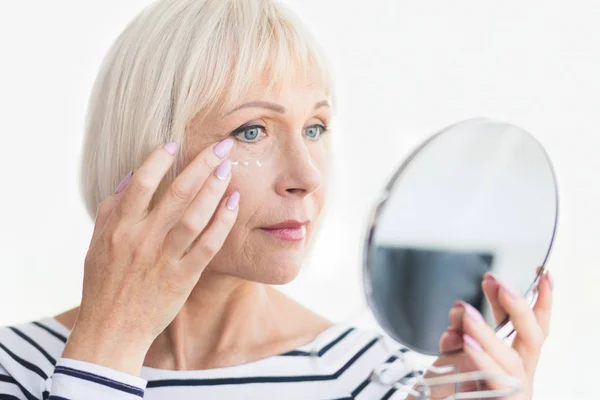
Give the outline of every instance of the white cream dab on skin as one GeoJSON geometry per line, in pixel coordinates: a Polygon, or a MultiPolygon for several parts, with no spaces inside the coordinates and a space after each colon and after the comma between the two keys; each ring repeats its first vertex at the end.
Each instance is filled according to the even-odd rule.
{"type": "MultiPolygon", "coordinates": [[[[260,161],[256,160],[255,162],[258,167],[262,167],[262,163],[260,161]]],[[[232,162],[232,165],[236,166],[240,164],[239,160],[234,162],[232,162]]],[[[248,161],[244,161],[243,164],[244,166],[248,166],[249,164],[249,162],[248,161]]]]}

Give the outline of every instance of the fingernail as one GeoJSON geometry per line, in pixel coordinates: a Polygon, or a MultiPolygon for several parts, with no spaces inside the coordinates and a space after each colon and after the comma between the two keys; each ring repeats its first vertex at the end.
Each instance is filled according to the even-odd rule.
{"type": "Polygon", "coordinates": [[[458,306],[462,307],[465,311],[468,316],[475,321],[480,322],[484,322],[483,316],[480,313],[480,312],[471,305],[470,304],[463,301],[458,301],[455,303],[455,307],[458,306]]]}
{"type": "Polygon", "coordinates": [[[554,288],[554,281],[550,273],[550,271],[549,270],[546,274],[547,276],[548,282],[552,291],[554,288]]]}
{"type": "Polygon", "coordinates": [[[473,338],[469,335],[467,334],[463,334],[463,338],[464,342],[468,347],[474,351],[481,351],[482,349],[481,345],[473,338]]]}
{"type": "Polygon", "coordinates": [[[511,287],[509,287],[506,283],[502,282],[501,285],[504,291],[506,291],[512,298],[516,298],[520,297],[520,294],[515,290],[511,287]]]}
{"type": "Polygon", "coordinates": [[[230,138],[226,138],[215,146],[213,150],[216,155],[220,158],[222,159],[226,157],[229,153],[233,146],[233,140],[230,138]]]}
{"type": "Polygon", "coordinates": [[[488,272],[484,275],[484,280],[488,280],[493,282],[496,283],[498,282],[498,280],[496,276],[492,273],[488,272]]]}
{"type": "Polygon", "coordinates": [[[234,191],[227,200],[226,207],[232,211],[234,211],[238,206],[240,197],[240,193],[236,191],[234,191]]]}
{"type": "Polygon", "coordinates": [[[226,180],[229,175],[231,171],[232,165],[231,161],[229,159],[225,159],[217,168],[215,174],[218,178],[222,180],[226,180]]]}
{"type": "Polygon", "coordinates": [[[163,148],[172,155],[175,155],[177,152],[178,146],[176,142],[169,142],[164,145],[163,148]]]}
{"type": "Polygon", "coordinates": [[[131,177],[133,171],[130,171],[120,183],[117,188],[115,192],[115,194],[117,194],[121,192],[126,186],[131,177]]]}

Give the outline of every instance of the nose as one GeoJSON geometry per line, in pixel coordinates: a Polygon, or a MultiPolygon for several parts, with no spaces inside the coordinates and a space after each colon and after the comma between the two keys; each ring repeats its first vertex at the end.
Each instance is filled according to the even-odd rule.
{"type": "Polygon", "coordinates": [[[321,186],[323,178],[321,169],[315,162],[307,145],[301,138],[288,144],[281,155],[281,172],[277,181],[276,188],[277,193],[284,197],[292,195],[304,197],[314,192],[321,186]]]}

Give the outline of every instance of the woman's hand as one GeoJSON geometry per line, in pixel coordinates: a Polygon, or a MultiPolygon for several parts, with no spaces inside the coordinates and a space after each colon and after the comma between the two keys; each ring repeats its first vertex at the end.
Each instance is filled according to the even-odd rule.
{"type": "Polygon", "coordinates": [[[177,315],[208,263],[220,249],[237,218],[239,193],[235,192],[224,202],[222,198],[230,181],[231,161],[226,158],[233,144],[230,138],[203,151],[179,174],[153,209],[149,211],[150,202],[164,176],[173,164],[177,152],[172,145],[155,149],[126,184],[125,189],[108,197],[99,205],[93,235],[85,260],[82,300],[75,325],[61,357],[91,362],[133,374],[139,375],[146,354],[153,341],[177,315]]]}
{"type": "MultiPolygon", "coordinates": [[[[550,316],[552,300],[552,280],[547,272],[541,280],[538,287],[539,294],[535,306],[531,309],[524,298],[507,287],[490,274],[486,274],[482,283],[483,290],[491,305],[497,324],[508,316],[514,325],[516,336],[510,346],[497,336],[491,327],[483,321],[481,314],[473,307],[465,303],[457,303],[449,313],[450,326],[447,332],[443,334],[440,340],[440,352],[444,353],[459,348],[464,348],[464,352],[440,357],[433,366],[456,365],[461,372],[484,371],[497,375],[506,375],[518,378],[522,391],[504,400],[531,400],[533,392],[533,379],[543,344],[549,333],[550,316]]],[[[443,399],[453,394],[453,388],[440,386],[434,390],[434,399],[443,399]]],[[[501,382],[490,380],[484,384],[486,389],[507,389],[501,382]]],[[[465,392],[476,390],[474,382],[462,384],[460,390],[465,392]]],[[[437,376],[429,373],[425,376],[437,376]]]]}

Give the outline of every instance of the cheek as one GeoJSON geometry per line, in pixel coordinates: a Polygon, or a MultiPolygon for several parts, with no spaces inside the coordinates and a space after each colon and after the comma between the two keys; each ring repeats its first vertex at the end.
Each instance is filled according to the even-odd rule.
{"type": "Polygon", "coordinates": [[[320,172],[321,176],[321,186],[314,192],[314,197],[320,210],[324,205],[329,192],[329,187],[331,182],[333,170],[333,163],[332,156],[328,148],[322,148],[313,153],[313,162],[320,172]]]}
{"type": "Polygon", "coordinates": [[[240,194],[240,207],[237,221],[247,221],[252,215],[257,214],[257,210],[262,206],[268,193],[269,185],[271,181],[271,176],[267,177],[268,172],[264,167],[260,167],[254,162],[242,157],[239,160],[232,156],[232,161],[238,163],[233,165],[231,179],[226,192],[227,196],[237,190],[240,194]]]}
{"type": "Polygon", "coordinates": [[[333,161],[332,154],[327,147],[322,147],[312,152],[311,156],[314,164],[320,172],[322,179],[322,186],[327,186],[331,178],[331,174],[333,170],[333,161]]]}

